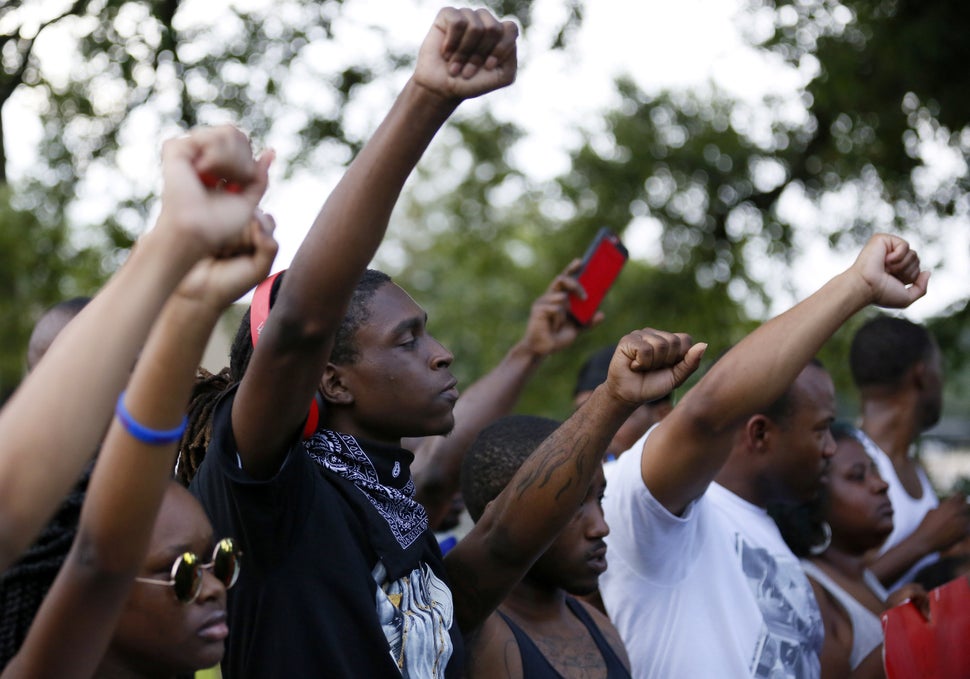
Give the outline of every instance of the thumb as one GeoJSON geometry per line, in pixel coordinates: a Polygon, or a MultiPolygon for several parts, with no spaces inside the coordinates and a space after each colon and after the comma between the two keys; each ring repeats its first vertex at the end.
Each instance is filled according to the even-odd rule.
{"type": "Polygon", "coordinates": [[[672,367],[671,370],[674,380],[673,388],[679,387],[684,382],[697,370],[700,365],[701,360],[708,346],[708,343],[696,343],[690,347],[683,359],[672,367]]]}
{"type": "Polygon", "coordinates": [[[909,302],[911,303],[921,298],[926,294],[928,287],[928,283],[931,273],[929,269],[921,272],[913,283],[907,290],[909,294],[909,302]]]}
{"type": "Polygon", "coordinates": [[[275,150],[269,149],[260,154],[255,163],[252,180],[245,186],[244,193],[249,199],[253,201],[253,205],[257,205],[268,187],[268,170],[276,156],[275,150]]]}

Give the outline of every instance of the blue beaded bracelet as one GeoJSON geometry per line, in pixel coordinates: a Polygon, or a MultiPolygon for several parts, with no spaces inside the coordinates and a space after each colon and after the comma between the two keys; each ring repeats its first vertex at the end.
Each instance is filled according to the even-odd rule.
{"type": "Polygon", "coordinates": [[[187,417],[183,417],[181,424],[173,429],[163,430],[152,429],[137,422],[126,409],[124,405],[125,392],[123,391],[119,396],[116,406],[115,415],[128,433],[137,440],[150,445],[162,445],[176,442],[180,440],[187,426],[187,417]]]}

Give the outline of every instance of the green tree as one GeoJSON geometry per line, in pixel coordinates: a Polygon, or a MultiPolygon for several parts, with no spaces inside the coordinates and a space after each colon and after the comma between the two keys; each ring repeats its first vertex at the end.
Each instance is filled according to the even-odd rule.
{"type": "Polygon", "coordinates": [[[4,293],[0,298],[0,321],[4,329],[4,338],[0,355],[0,404],[12,393],[24,373],[27,341],[34,322],[45,309],[56,302],[78,295],[88,294],[100,283],[103,271],[101,247],[78,247],[73,241],[65,222],[45,222],[37,215],[40,211],[16,209],[11,205],[9,188],[0,185],[0,288],[4,293]]]}
{"type": "MultiPolygon", "coordinates": [[[[8,394],[21,376],[24,347],[32,324],[43,309],[68,295],[89,294],[118,266],[137,234],[145,228],[153,185],[145,179],[144,163],[155,163],[158,139],[191,126],[232,120],[249,131],[259,146],[280,137],[285,143],[280,165],[291,171],[301,167],[321,168],[349,161],[363,140],[346,129],[347,104],[354,94],[378,78],[390,82],[395,71],[406,67],[414,57],[389,31],[384,34],[386,54],[352,63],[328,48],[351,0],[280,0],[248,12],[231,5],[209,22],[192,19],[207,3],[187,0],[75,0],[65,3],[0,2],[0,113],[18,92],[38,101],[42,131],[38,164],[14,184],[9,181],[6,143],[17,130],[5,129],[0,114],[0,235],[6,296],[0,304],[0,321],[6,332],[0,351],[0,394],[8,394]],[[54,72],[37,57],[44,40],[57,40],[58,53],[74,53],[67,73],[54,72]],[[104,216],[81,221],[71,209],[97,191],[104,216]],[[129,173],[120,170],[124,154],[147,140],[151,155],[128,160],[129,173]],[[95,185],[84,179],[104,173],[113,178],[95,185]]],[[[526,30],[531,24],[531,0],[488,0],[484,4],[501,16],[515,15],[526,30]]],[[[552,46],[562,46],[582,17],[581,0],[568,0],[569,10],[552,46]]],[[[378,32],[378,16],[369,30],[378,32]]]]}
{"type": "MultiPolygon", "coordinates": [[[[940,152],[967,162],[968,117],[963,20],[968,10],[946,2],[777,2],[752,0],[750,26],[772,27],[750,39],[811,77],[801,94],[804,116],[781,116],[782,102],[769,99],[756,105],[732,100],[712,85],[709,92],[645,92],[627,77],[617,81],[620,103],[606,114],[606,132],[590,133],[573,154],[571,170],[550,185],[534,186],[505,161],[516,134],[505,127],[463,128],[461,138],[429,172],[448,176],[437,200],[424,195],[412,204],[401,270],[409,287],[420,292],[440,336],[455,349],[464,383],[493,364],[521,329],[531,300],[560,267],[581,252],[600,226],[609,226],[630,242],[656,232],[657,254],[630,263],[604,305],[610,320],[579,343],[575,351],[550,361],[524,400],[522,408],[559,416],[565,414],[576,368],[585,351],[618,338],[626,330],[646,324],[687,331],[710,342],[713,357],[766,316],[772,290],[785,289],[784,266],[797,256],[795,235],[801,227],[836,247],[856,249],[876,229],[919,234],[930,243],[947,228],[967,229],[967,172],[934,175],[929,161],[940,152]],[[794,196],[809,202],[825,216],[825,223],[809,223],[789,206],[794,196]],[[854,207],[841,216],[825,210],[826,202],[837,196],[854,207]],[[764,261],[780,263],[764,274],[764,261]]],[[[843,413],[853,414],[855,395],[845,364],[847,346],[859,318],[836,335],[823,352],[843,399],[843,413]]],[[[950,316],[948,323],[964,334],[966,313],[950,316]]],[[[929,254],[926,265],[962,253],[929,254]]],[[[954,341],[943,348],[951,359],[962,344],[954,341]]]]}

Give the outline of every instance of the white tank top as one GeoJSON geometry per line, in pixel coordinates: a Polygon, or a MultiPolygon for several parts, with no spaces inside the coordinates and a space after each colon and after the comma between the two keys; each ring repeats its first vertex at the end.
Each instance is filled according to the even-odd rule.
{"type": "MultiPolygon", "coordinates": [[[[807,575],[817,582],[839,602],[847,612],[853,632],[853,639],[850,657],[850,664],[853,671],[883,640],[883,635],[880,618],[848,593],[828,575],[812,562],[802,558],[801,564],[807,575]]],[[[868,587],[882,601],[886,600],[887,593],[873,573],[866,569],[863,576],[868,587]]]]}

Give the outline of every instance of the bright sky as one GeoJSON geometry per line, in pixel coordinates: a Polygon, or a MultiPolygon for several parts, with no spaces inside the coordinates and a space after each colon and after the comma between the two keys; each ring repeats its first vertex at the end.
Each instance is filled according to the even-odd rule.
{"type": "MultiPolygon", "coordinates": [[[[568,51],[551,52],[545,48],[566,14],[563,0],[536,0],[533,27],[519,49],[520,72],[516,83],[506,90],[462,105],[469,110],[488,105],[498,118],[516,120],[528,133],[515,158],[536,179],[548,179],[568,168],[566,151],[579,140],[574,128],[597,130],[600,113],[612,104],[612,80],[623,71],[632,75],[644,89],[703,87],[710,81],[739,98],[754,102],[768,93],[788,97],[790,102],[777,113],[796,118],[805,114],[791,94],[806,75],[787,70],[745,46],[737,30],[738,0],[587,0],[583,25],[568,51]]],[[[348,55],[377,56],[386,48],[385,39],[416,51],[441,3],[424,0],[352,0],[334,29],[341,44],[321,47],[321,58],[348,59],[348,55]],[[363,28],[372,24],[391,27],[384,39],[363,28]]],[[[914,243],[923,254],[923,261],[935,269],[930,295],[913,306],[908,315],[916,319],[931,315],[968,295],[966,281],[970,279],[970,228],[965,223],[940,226],[946,237],[936,242],[914,243]]],[[[264,200],[264,207],[276,216],[281,247],[274,269],[286,268],[336,176],[319,173],[275,182],[264,200]]],[[[806,251],[791,271],[768,259],[754,261],[764,279],[795,280],[799,299],[849,264],[855,253],[832,253],[815,234],[825,217],[795,199],[790,207],[803,224],[799,239],[806,251]]],[[[29,96],[18,96],[5,114],[8,149],[13,176],[33,161],[33,147],[39,135],[29,96]]],[[[351,105],[357,131],[366,134],[374,128],[387,109],[394,89],[385,82],[364,90],[351,105]]],[[[180,20],[217,25],[227,0],[187,0],[180,20]]],[[[655,229],[648,224],[630,231],[626,239],[635,257],[656,258],[655,229]]],[[[46,60],[69,59],[55,39],[37,49],[46,60]]],[[[132,176],[144,174],[144,150],[131,154],[132,176]]],[[[829,208],[838,211],[856,205],[851,195],[833,200],[829,208]]],[[[91,195],[107,189],[111,179],[91,178],[91,195]]],[[[141,142],[158,145],[160,131],[146,127],[141,142]]],[[[774,314],[797,301],[779,293],[774,314]]],[[[271,0],[239,0],[239,6],[265,6],[271,0]]],[[[745,19],[752,26],[764,28],[764,16],[745,19]]],[[[289,140],[277,139],[271,142],[284,150],[289,140]]]]}

